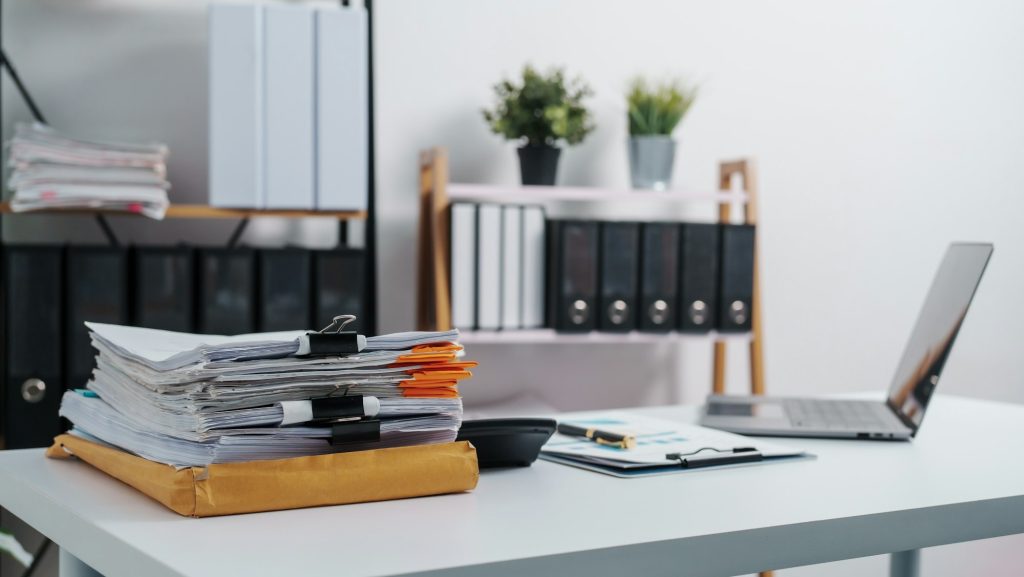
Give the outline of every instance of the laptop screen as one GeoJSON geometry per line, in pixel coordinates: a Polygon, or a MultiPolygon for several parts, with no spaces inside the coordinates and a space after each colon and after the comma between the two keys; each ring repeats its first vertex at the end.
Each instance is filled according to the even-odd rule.
{"type": "Polygon", "coordinates": [[[920,424],[943,367],[993,249],[992,244],[970,243],[954,243],[949,247],[937,273],[896,371],[889,393],[889,404],[897,411],[916,429],[920,424]]]}

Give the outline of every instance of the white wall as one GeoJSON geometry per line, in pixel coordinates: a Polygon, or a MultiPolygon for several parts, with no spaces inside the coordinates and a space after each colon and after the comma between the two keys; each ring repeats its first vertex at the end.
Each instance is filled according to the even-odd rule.
{"type": "MultiPolygon", "coordinates": [[[[563,154],[562,184],[627,185],[623,91],[634,73],[682,74],[701,82],[702,94],[679,132],[678,186],[709,189],[715,185],[717,161],[738,156],[754,156],[760,163],[762,241],[768,387],[779,393],[885,388],[946,243],[958,239],[992,240],[998,247],[943,379],[943,392],[1024,401],[1024,373],[1015,354],[1021,344],[1010,329],[1024,317],[1023,230],[1018,216],[1024,206],[1024,176],[1018,168],[1024,147],[1024,5],[1018,2],[778,2],[736,1],[712,3],[642,0],[627,3],[527,0],[508,2],[381,0],[376,14],[378,174],[381,207],[382,321],[384,328],[408,327],[414,317],[416,152],[435,143],[449,147],[453,180],[514,183],[517,177],[514,148],[488,133],[478,110],[491,103],[491,84],[530,61],[540,66],[563,65],[586,78],[598,93],[591,103],[600,127],[585,143],[563,154]]],[[[501,376],[501,384],[519,384],[514,363],[502,363],[502,354],[477,348],[473,354],[494,364],[481,370],[501,376]]],[[[691,401],[706,391],[705,368],[697,381],[683,385],[691,401]]],[[[575,374],[569,369],[556,374],[544,388],[568,386],[575,374]]],[[[686,364],[706,365],[704,355],[691,355],[686,364]]],[[[609,378],[625,380],[632,368],[624,367],[609,378]]]]}
{"type": "MultiPolygon", "coordinates": [[[[761,168],[765,316],[768,388],[778,394],[885,388],[945,244],[954,239],[992,240],[997,250],[943,377],[942,392],[1024,402],[1024,381],[1015,329],[1024,318],[1024,226],[1024,173],[1019,169],[1024,147],[1024,4],[1011,0],[881,2],[635,0],[617,3],[582,0],[377,0],[375,12],[381,317],[383,330],[408,329],[414,318],[417,150],[438,143],[449,147],[455,181],[514,183],[517,176],[513,148],[488,133],[479,115],[494,82],[529,61],[541,66],[560,64],[585,77],[598,92],[592,103],[600,127],[586,142],[563,155],[562,183],[626,186],[624,90],[633,73],[684,74],[702,83],[702,96],[681,128],[677,173],[680,187],[714,187],[718,160],[754,155],[761,168]]],[[[171,144],[172,201],[201,203],[205,198],[205,0],[132,1],[10,0],[3,3],[3,42],[55,126],[98,137],[159,139],[171,144]]],[[[708,382],[707,345],[696,344],[678,354],[670,347],[642,348],[471,350],[484,364],[466,391],[471,401],[496,399],[528,389],[547,402],[564,408],[700,400],[708,382]],[[666,367],[684,364],[682,383],[666,367]]],[[[929,550],[923,562],[929,575],[1012,575],[1023,563],[1020,537],[929,550]]],[[[169,242],[181,239],[222,242],[231,224],[160,223],[121,219],[114,225],[128,238],[169,242]]],[[[65,218],[4,218],[4,237],[100,239],[90,223],[65,218]]],[[[268,222],[248,235],[251,242],[332,241],[333,225],[310,231],[268,222]]],[[[784,573],[843,575],[882,573],[884,560],[876,558],[784,573]]],[[[3,77],[3,134],[27,113],[3,77]]],[[[732,390],[743,389],[743,360],[733,353],[732,390]]]]}
{"type": "MultiPolygon", "coordinates": [[[[718,160],[753,155],[759,164],[768,391],[783,394],[885,389],[946,243],[959,239],[994,241],[997,250],[943,376],[942,392],[1024,402],[1019,325],[1024,319],[1024,221],[1024,107],[1024,4],[1017,2],[823,2],[811,0],[706,2],[657,0],[623,2],[563,1],[378,0],[376,47],[378,187],[380,197],[382,328],[408,327],[414,319],[417,150],[437,144],[449,148],[453,181],[516,183],[515,149],[487,132],[478,109],[491,103],[490,86],[528,61],[540,66],[563,65],[586,78],[598,92],[592,103],[599,128],[584,144],[563,154],[562,184],[627,186],[623,92],[634,73],[681,74],[700,81],[703,93],[678,134],[677,185],[705,189],[715,186],[718,160]]],[[[682,352],[683,382],[673,382],[664,347],[652,354],[639,349],[522,348],[514,351],[478,346],[468,352],[483,362],[475,379],[464,387],[470,406],[525,390],[559,408],[657,402],[678,397],[698,402],[709,388],[708,349],[697,345],[682,352]]],[[[927,575],[1012,575],[1024,564],[1020,537],[929,550],[923,560],[927,575]]],[[[886,571],[883,557],[783,572],[787,575],[878,575],[886,571]]],[[[744,364],[732,353],[731,390],[742,391],[744,364]]]]}

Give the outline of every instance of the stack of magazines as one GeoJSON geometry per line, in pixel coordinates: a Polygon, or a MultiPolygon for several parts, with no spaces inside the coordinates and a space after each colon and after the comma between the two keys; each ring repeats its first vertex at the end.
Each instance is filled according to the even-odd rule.
{"type": "Polygon", "coordinates": [[[91,141],[67,137],[40,123],[17,125],[15,137],[9,142],[9,165],[12,170],[8,185],[15,192],[10,206],[14,212],[60,209],[102,209],[142,214],[155,219],[163,219],[169,204],[167,192],[169,185],[166,179],[167,147],[161,144],[145,145],[91,141]]]}
{"type": "Polygon", "coordinates": [[[303,355],[305,331],[266,333],[231,336],[200,335],[86,322],[97,356],[97,366],[85,389],[65,392],[59,413],[73,423],[72,434],[118,447],[147,459],[176,466],[203,466],[207,464],[285,458],[348,451],[449,442],[456,438],[464,412],[457,385],[477,363],[463,360],[457,331],[401,333],[361,338],[362,351],[339,355],[303,355]]]}

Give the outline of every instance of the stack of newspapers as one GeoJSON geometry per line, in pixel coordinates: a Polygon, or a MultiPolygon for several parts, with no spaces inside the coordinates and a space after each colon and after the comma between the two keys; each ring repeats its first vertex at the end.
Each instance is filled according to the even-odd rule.
{"type": "Polygon", "coordinates": [[[150,460],[178,466],[284,458],[347,451],[448,442],[455,440],[464,412],[456,383],[471,376],[470,370],[476,363],[462,360],[457,331],[401,333],[361,338],[360,352],[329,356],[303,356],[305,331],[226,336],[200,335],[86,322],[97,356],[97,366],[85,389],[65,392],[59,413],[75,425],[70,433],[118,447],[150,460]]]}
{"type": "Polygon", "coordinates": [[[169,205],[166,172],[167,147],[161,144],[144,145],[83,140],[62,135],[45,124],[18,124],[15,136],[9,143],[10,189],[14,191],[10,208],[15,212],[60,209],[99,209],[138,213],[156,219],[162,219],[169,205]]]}

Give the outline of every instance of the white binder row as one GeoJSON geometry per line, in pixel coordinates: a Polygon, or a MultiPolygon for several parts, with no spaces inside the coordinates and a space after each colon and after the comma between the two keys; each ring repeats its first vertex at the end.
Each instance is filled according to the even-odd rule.
{"type": "Polygon", "coordinates": [[[451,207],[451,305],[453,326],[463,330],[529,329],[542,327],[544,323],[545,214],[542,207],[488,204],[454,203],[451,207]]]}
{"type": "Polygon", "coordinates": [[[365,210],[367,203],[368,159],[368,31],[366,10],[361,6],[343,7],[274,3],[212,3],[209,8],[209,204],[222,207],[288,209],[365,210]]]}

